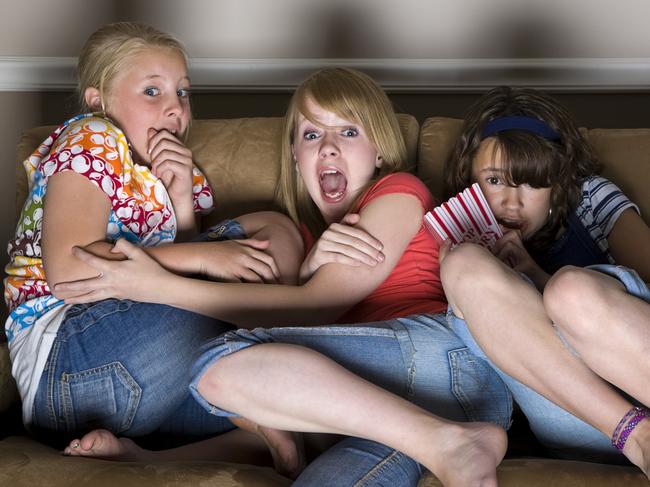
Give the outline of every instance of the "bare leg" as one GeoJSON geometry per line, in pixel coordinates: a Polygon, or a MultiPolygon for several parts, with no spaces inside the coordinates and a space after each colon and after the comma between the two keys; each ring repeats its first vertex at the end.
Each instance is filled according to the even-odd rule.
{"type": "MultiPolygon", "coordinates": [[[[541,296],[533,286],[523,281],[519,275],[504,265],[485,249],[472,245],[465,245],[451,252],[443,262],[441,272],[446,295],[457,316],[465,319],[474,337],[484,351],[500,369],[601,431],[610,438],[618,423],[632,405],[569,351],[559,339],[546,312],[541,296]],[[504,343],[526,345],[503,347],[504,343]]],[[[636,442],[631,440],[622,452],[647,474],[648,466],[643,453],[636,442]]],[[[629,438],[633,440],[643,428],[637,428],[629,438]]],[[[650,450],[650,442],[644,449],[650,450]]]]}
{"type": "Polygon", "coordinates": [[[621,282],[609,276],[587,269],[569,267],[561,270],[549,281],[544,293],[544,303],[549,315],[569,343],[591,370],[650,407],[650,390],[648,384],[650,377],[650,304],[627,293],[621,282]]]}
{"type": "Polygon", "coordinates": [[[496,468],[505,453],[507,441],[505,433],[501,428],[485,423],[457,423],[441,419],[351,373],[330,359],[312,350],[293,345],[270,343],[255,346],[230,355],[218,361],[209,368],[199,381],[198,392],[209,402],[218,407],[240,414],[270,428],[309,432],[327,432],[361,437],[382,443],[402,451],[427,467],[446,485],[496,485],[496,468]]]}

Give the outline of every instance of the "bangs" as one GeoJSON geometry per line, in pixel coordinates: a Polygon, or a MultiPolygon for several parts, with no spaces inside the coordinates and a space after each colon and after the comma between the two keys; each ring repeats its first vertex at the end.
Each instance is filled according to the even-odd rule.
{"type": "Polygon", "coordinates": [[[298,100],[297,108],[299,112],[313,124],[324,129],[331,129],[336,127],[330,127],[325,125],[316,118],[307,105],[308,98],[324,110],[334,113],[339,118],[349,121],[354,124],[362,126],[365,132],[367,132],[366,128],[359,116],[359,111],[355,109],[360,102],[356,103],[348,97],[342,95],[340,90],[327,90],[326,87],[320,87],[319,91],[311,89],[303,93],[298,100]]]}
{"type": "Polygon", "coordinates": [[[496,135],[495,151],[499,150],[503,172],[503,176],[507,184],[514,186],[526,184],[534,188],[546,188],[555,186],[560,181],[561,171],[561,158],[560,147],[556,143],[549,141],[530,133],[521,131],[505,131],[496,135]]]}

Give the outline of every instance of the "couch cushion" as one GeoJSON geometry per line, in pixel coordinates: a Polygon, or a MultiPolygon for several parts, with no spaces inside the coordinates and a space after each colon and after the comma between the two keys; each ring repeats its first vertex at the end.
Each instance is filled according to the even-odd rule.
{"type": "MultiPolygon", "coordinates": [[[[268,209],[272,206],[279,170],[280,141],[282,128],[282,117],[263,117],[257,118],[198,120],[193,122],[187,146],[192,149],[196,163],[205,173],[214,191],[217,208],[204,221],[204,227],[216,223],[227,217],[233,217],[253,211],[268,209]]],[[[23,134],[17,149],[16,221],[26,196],[27,184],[22,162],[51,132],[55,127],[47,126],[30,129],[23,134]]],[[[419,132],[419,124],[413,116],[406,114],[397,114],[407,148],[408,160],[411,166],[415,165],[419,132]]]]}
{"type": "Polygon", "coordinates": [[[454,145],[460,134],[463,122],[461,119],[457,119],[442,117],[433,117],[425,120],[421,128],[418,149],[418,157],[416,173],[437,199],[442,199],[444,195],[443,170],[445,162],[449,156],[454,145]]]}
{"type": "Polygon", "coordinates": [[[270,468],[215,462],[198,461],[192,462],[169,462],[153,464],[133,462],[113,462],[95,459],[64,457],[59,452],[26,437],[10,437],[0,442],[0,485],[13,486],[31,486],[36,485],[59,486],[81,485],[135,487],[148,485],[181,486],[213,485],[227,487],[285,487],[291,484],[290,480],[279,475],[270,468]]]}
{"type": "MultiPolygon", "coordinates": [[[[144,485],[182,486],[209,485],[224,487],[283,487],[292,484],[289,480],[278,475],[272,469],[245,465],[202,461],[168,462],[153,464],[138,462],[114,462],[95,459],[64,457],[57,451],[26,437],[11,437],[0,441],[0,485],[22,486],[45,485],[53,487],[75,485],[138,487],[144,485]]],[[[606,487],[614,485],[647,486],[647,480],[639,470],[633,467],[623,467],[581,462],[540,459],[506,459],[498,468],[499,486],[504,487],[534,487],[573,486],[606,487]]],[[[442,485],[433,475],[426,473],[418,487],[438,487],[442,485]]]]}
{"type": "Polygon", "coordinates": [[[598,159],[603,165],[602,174],[617,184],[626,195],[640,207],[642,217],[649,226],[650,223],[650,129],[643,128],[641,129],[592,129],[588,131],[588,140],[595,149],[598,159]]]}

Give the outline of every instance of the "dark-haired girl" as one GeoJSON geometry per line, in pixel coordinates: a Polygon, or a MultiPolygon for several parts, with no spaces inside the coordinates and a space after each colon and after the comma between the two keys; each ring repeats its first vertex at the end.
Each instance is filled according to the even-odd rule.
{"type": "Polygon", "coordinates": [[[497,243],[493,254],[472,244],[461,245],[447,255],[441,269],[444,288],[453,312],[450,322],[453,329],[478,356],[488,356],[529,418],[531,426],[543,443],[562,454],[564,449],[582,450],[601,460],[600,455],[616,448],[648,474],[650,421],[644,421],[650,410],[633,406],[611,384],[649,406],[647,349],[650,345],[650,292],[646,284],[650,279],[650,230],[641,218],[638,209],[611,181],[597,175],[598,167],[588,145],[566,110],[551,98],[532,90],[496,88],[480,99],[469,112],[461,136],[444,170],[449,191],[455,193],[477,181],[505,234],[497,243]],[[532,392],[529,387],[595,428],[590,430],[562,412],[557,414],[544,398],[532,392]]]}

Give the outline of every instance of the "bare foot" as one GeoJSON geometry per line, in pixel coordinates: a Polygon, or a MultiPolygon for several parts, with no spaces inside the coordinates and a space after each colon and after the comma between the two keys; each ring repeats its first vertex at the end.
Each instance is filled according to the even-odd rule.
{"type": "Polygon", "coordinates": [[[92,431],[81,438],[73,440],[63,451],[63,455],[74,456],[91,457],[105,459],[124,461],[146,461],[151,460],[151,452],[141,448],[128,438],[117,438],[112,432],[102,429],[92,431]]]}
{"type": "Polygon", "coordinates": [[[433,461],[425,464],[439,479],[447,487],[466,486],[497,487],[496,469],[505,454],[507,446],[507,435],[503,429],[489,423],[451,423],[447,426],[438,430],[437,434],[432,440],[437,446],[430,450],[435,453],[433,461]]]}
{"type": "Polygon", "coordinates": [[[647,418],[638,423],[628,438],[623,450],[624,455],[635,465],[641,469],[646,476],[650,479],[650,418],[647,418]]]}
{"type": "Polygon", "coordinates": [[[292,479],[296,479],[305,467],[306,462],[304,452],[304,448],[301,434],[264,427],[252,421],[245,418],[230,418],[233,423],[240,428],[253,433],[261,437],[267,445],[272,456],[275,470],[279,473],[292,479]]]}

